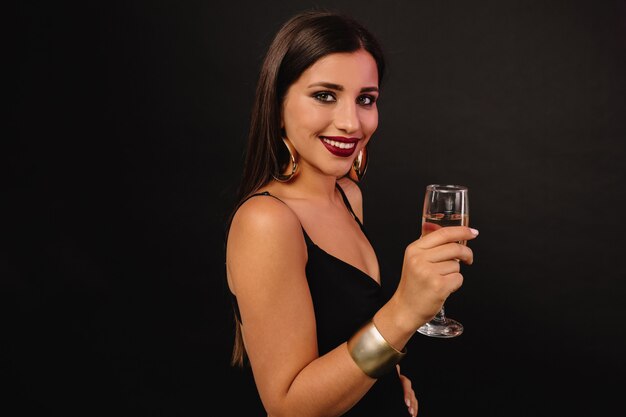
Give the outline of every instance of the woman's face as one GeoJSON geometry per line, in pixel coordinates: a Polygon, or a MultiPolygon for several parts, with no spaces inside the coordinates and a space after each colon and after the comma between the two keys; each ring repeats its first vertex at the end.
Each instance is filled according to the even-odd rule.
{"type": "Polygon", "coordinates": [[[378,113],[376,101],[378,97],[378,72],[376,62],[371,54],[362,49],[351,53],[334,53],[321,58],[305,71],[296,82],[290,86],[284,99],[282,110],[282,125],[288,138],[295,148],[299,156],[300,169],[306,170],[313,169],[325,175],[340,177],[347,173],[358,153],[368,142],[378,125],[378,113]]]}

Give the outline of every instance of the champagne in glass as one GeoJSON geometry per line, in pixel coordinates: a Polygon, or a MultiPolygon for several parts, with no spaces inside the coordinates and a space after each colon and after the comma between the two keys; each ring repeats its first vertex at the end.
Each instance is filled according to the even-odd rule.
{"type": "MultiPolygon", "coordinates": [[[[431,184],[426,187],[422,220],[422,233],[425,235],[442,227],[455,226],[469,226],[468,188],[464,186],[431,184]]],[[[443,305],[435,317],[418,329],[419,333],[433,337],[448,338],[460,335],[463,331],[463,325],[457,321],[449,318],[445,314],[445,309],[443,305]]],[[[466,241],[461,241],[460,244],[466,244],[466,241]]]]}

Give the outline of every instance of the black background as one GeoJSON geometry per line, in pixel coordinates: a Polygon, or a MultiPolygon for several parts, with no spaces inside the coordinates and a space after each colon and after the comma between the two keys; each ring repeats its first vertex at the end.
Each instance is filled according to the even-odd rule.
{"type": "Polygon", "coordinates": [[[602,415],[621,407],[626,367],[625,243],[626,7],[623,1],[492,0],[488,1],[402,1],[136,2],[21,2],[9,20],[14,25],[5,54],[10,102],[8,172],[2,283],[2,372],[9,415],[36,412],[59,415],[261,415],[252,382],[228,366],[232,337],[232,319],[224,281],[223,230],[238,182],[257,72],[264,51],[279,25],[293,13],[314,6],[346,11],[367,25],[381,40],[390,64],[379,104],[380,126],[371,144],[371,163],[363,183],[365,224],[378,251],[384,278],[392,285],[398,278],[405,245],[417,238],[424,187],[429,183],[462,183],[470,187],[471,223],[482,232],[472,244],[476,264],[464,269],[465,285],[447,301],[447,312],[466,326],[460,338],[440,340],[415,335],[402,368],[413,380],[422,416],[482,415],[493,416],[602,415]]]}

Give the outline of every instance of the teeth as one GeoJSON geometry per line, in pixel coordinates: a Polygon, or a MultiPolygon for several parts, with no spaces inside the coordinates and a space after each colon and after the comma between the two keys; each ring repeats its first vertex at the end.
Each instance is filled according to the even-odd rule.
{"type": "Polygon", "coordinates": [[[331,145],[332,146],[342,149],[350,149],[352,148],[357,144],[353,143],[345,143],[332,140],[323,137],[323,141],[331,145]]]}

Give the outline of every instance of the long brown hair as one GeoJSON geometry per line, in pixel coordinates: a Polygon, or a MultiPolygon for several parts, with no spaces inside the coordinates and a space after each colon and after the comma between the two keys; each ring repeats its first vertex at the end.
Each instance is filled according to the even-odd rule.
{"type": "MultiPolygon", "coordinates": [[[[385,60],[379,43],[364,26],[352,18],[343,14],[324,10],[309,10],[297,14],[284,23],[276,34],[267,51],[259,75],[252,112],[243,172],[238,192],[237,203],[228,221],[229,225],[236,210],[248,196],[268,183],[273,176],[281,172],[289,157],[287,150],[282,141],[281,126],[281,106],[287,90],[300,76],[303,72],[321,58],[332,53],[352,52],[363,49],[370,53],[376,61],[380,87],[385,69],[385,60]]],[[[242,366],[246,357],[241,331],[241,324],[234,299],[236,330],[231,364],[242,366]]]]}

